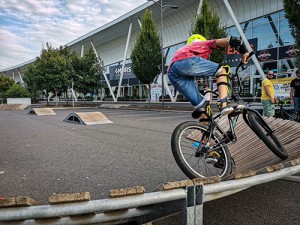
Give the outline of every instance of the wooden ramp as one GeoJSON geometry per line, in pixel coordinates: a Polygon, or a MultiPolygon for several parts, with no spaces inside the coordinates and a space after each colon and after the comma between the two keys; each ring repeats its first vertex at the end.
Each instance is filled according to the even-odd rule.
{"type": "Polygon", "coordinates": [[[56,113],[52,110],[54,109],[48,108],[32,108],[29,113],[30,114],[34,114],[38,116],[51,115],[56,115],[56,113]]]}
{"type": "MultiPolygon", "coordinates": [[[[235,130],[237,138],[237,143],[230,143],[228,146],[230,152],[235,161],[236,171],[239,172],[251,170],[258,170],[267,166],[272,165],[279,163],[284,163],[288,161],[296,159],[300,157],[300,123],[295,122],[287,120],[277,119],[271,117],[265,118],[267,122],[275,132],[278,138],[286,149],[289,155],[287,160],[283,161],[273,154],[266,146],[254,133],[246,124],[242,118],[240,118],[235,130]]],[[[219,120],[219,125],[227,130],[228,128],[226,116],[219,120]]]]}
{"type": "Polygon", "coordinates": [[[0,110],[23,110],[27,108],[29,106],[25,104],[1,104],[0,106],[0,110]]]}
{"type": "Polygon", "coordinates": [[[108,120],[106,116],[103,113],[99,112],[79,112],[77,113],[70,113],[64,120],[64,121],[69,122],[76,123],[84,125],[89,125],[104,124],[113,123],[112,121],[108,120]]]}

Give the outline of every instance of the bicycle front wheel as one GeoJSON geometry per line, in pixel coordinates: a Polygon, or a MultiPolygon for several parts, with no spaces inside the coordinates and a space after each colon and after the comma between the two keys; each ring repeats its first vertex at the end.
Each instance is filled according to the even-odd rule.
{"type": "Polygon", "coordinates": [[[214,133],[209,144],[207,143],[208,139],[209,131],[207,127],[203,125],[196,122],[190,121],[192,122],[184,122],[178,125],[173,132],[171,139],[171,146],[173,155],[178,165],[183,172],[191,179],[199,177],[205,177],[218,176],[222,177],[231,174],[233,166],[233,161],[230,155],[229,151],[227,147],[223,145],[217,145],[219,142],[219,137],[214,133]],[[217,146],[216,148],[210,146],[217,146]]]}
{"type": "Polygon", "coordinates": [[[266,145],[276,156],[284,160],[288,158],[288,154],[287,152],[273,131],[270,132],[269,128],[268,128],[263,120],[263,118],[259,116],[254,113],[249,113],[248,116],[248,120],[250,124],[250,127],[254,132],[266,145]]]}

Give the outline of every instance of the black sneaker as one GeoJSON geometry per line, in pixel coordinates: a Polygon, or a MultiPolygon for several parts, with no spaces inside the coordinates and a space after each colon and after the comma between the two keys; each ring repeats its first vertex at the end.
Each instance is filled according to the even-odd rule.
{"type": "Polygon", "coordinates": [[[201,114],[206,112],[208,104],[210,103],[208,102],[204,102],[204,104],[200,107],[195,109],[192,113],[193,114],[191,114],[194,119],[196,119],[200,118],[201,114]]]}

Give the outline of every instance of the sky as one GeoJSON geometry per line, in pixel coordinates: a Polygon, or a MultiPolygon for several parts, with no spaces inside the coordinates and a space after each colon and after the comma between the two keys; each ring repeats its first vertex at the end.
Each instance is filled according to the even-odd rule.
{"type": "Polygon", "coordinates": [[[40,55],[41,48],[48,42],[55,48],[68,43],[94,30],[123,15],[137,7],[147,2],[147,0],[0,0],[0,70],[21,64],[33,59],[40,55]]]}

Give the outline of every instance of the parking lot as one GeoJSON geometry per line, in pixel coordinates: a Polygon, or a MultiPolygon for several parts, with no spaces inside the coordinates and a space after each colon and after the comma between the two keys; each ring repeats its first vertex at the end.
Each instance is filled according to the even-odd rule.
{"type": "MultiPolygon", "coordinates": [[[[170,148],[170,141],[171,133],[178,124],[187,120],[191,120],[190,112],[185,111],[146,111],[111,109],[88,108],[70,109],[55,109],[56,115],[48,116],[28,115],[29,110],[19,111],[12,111],[6,110],[0,111],[0,197],[26,196],[32,198],[43,204],[47,204],[48,197],[54,193],[61,193],[90,192],[92,199],[107,198],[110,189],[125,188],[140,185],[146,187],[146,192],[150,192],[160,185],[165,182],[187,179],[175,163],[170,148]],[[89,126],[70,123],[63,121],[71,112],[100,111],[113,123],[89,126]]],[[[234,195],[204,204],[204,224],[297,224],[300,219],[300,198],[299,183],[282,180],[253,187],[234,195]]],[[[181,224],[176,219],[168,224],[181,224]]]]}

